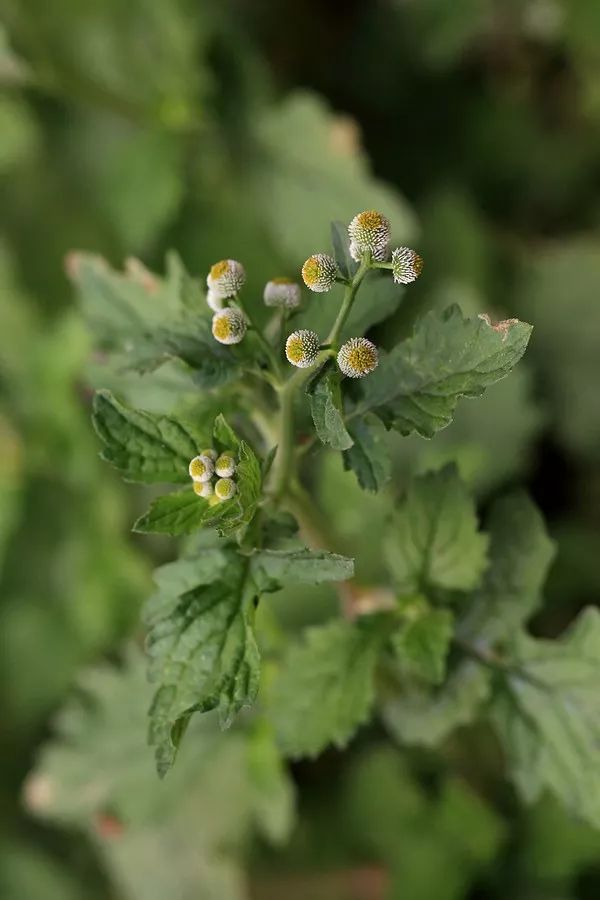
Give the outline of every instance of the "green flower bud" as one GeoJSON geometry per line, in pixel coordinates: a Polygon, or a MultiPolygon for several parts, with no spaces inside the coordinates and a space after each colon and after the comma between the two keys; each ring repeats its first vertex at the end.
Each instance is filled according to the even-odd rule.
{"type": "Polygon", "coordinates": [[[221,478],[215,483],[214,490],[215,494],[219,501],[225,501],[231,499],[237,491],[236,483],[230,478],[221,478]]]}
{"type": "Polygon", "coordinates": [[[201,454],[192,459],[189,465],[188,469],[190,477],[196,482],[202,483],[210,480],[214,473],[214,463],[208,456],[201,454]]]}
{"type": "Polygon", "coordinates": [[[200,455],[209,457],[214,463],[217,459],[218,453],[213,448],[206,448],[201,450],[200,455]]]}
{"type": "Polygon", "coordinates": [[[393,278],[396,283],[405,285],[415,281],[421,273],[423,266],[423,259],[413,250],[406,247],[401,247],[393,250],[391,259],[393,278]]]}
{"type": "Polygon", "coordinates": [[[246,274],[243,265],[236,260],[226,259],[215,263],[211,268],[207,280],[207,285],[214,298],[218,297],[225,299],[235,296],[244,285],[246,278],[246,274]]]}
{"type": "Polygon", "coordinates": [[[375,370],[378,364],[378,352],[376,346],[370,341],[363,337],[355,337],[344,343],[339,352],[337,358],[338,365],[343,374],[349,377],[356,378],[363,377],[375,370]]]}
{"type": "Polygon", "coordinates": [[[381,261],[387,259],[391,230],[389,220],[382,214],[374,210],[367,210],[356,215],[348,227],[348,232],[350,239],[350,254],[355,261],[360,261],[363,255],[368,252],[374,260],[381,261]]]}
{"type": "Polygon", "coordinates": [[[230,478],[236,472],[236,460],[233,453],[225,450],[217,459],[215,465],[215,473],[221,478],[230,478]]]}
{"type": "Polygon", "coordinates": [[[318,335],[314,332],[309,330],[298,330],[290,334],[287,339],[285,349],[287,359],[293,365],[299,368],[306,368],[311,366],[315,361],[319,352],[320,342],[318,335]]]}
{"type": "Polygon", "coordinates": [[[247,327],[247,322],[242,312],[235,308],[226,308],[221,311],[214,314],[212,321],[212,333],[215,339],[219,342],[226,345],[231,345],[240,343],[243,339],[246,333],[247,327]]]}
{"type": "Polygon", "coordinates": [[[337,274],[337,268],[334,259],[330,256],[326,254],[316,254],[309,257],[302,266],[302,277],[307,287],[314,292],[324,292],[329,291],[335,282],[337,274]]]}
{"type": "Polygon", "coordinates": [[[295,282],[287,278],[276,278],[269,281],[265,287],[263,297],[265,305],[269,307],[278,307],[291,310],[295,309],[300,305],[301,299],[300,286],[295,282]]]}

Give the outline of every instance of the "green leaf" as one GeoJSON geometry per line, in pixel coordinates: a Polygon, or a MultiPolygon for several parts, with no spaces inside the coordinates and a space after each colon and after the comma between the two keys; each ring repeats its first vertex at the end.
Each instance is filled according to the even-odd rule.
{"type": "Polygon", "coordinates": [[[354,444],[343,455],[344,468],[354,472],[361,487],[365,490],[376,492],[391,478],[391,462],[385,428],[379,419],[373,414],[367,414],[366,416],[352,420],[347,427],[354,444]]]}
{"type": "Polygon", "coordinates": [[[196,495],[190,486],[184,490],[158,497],[152,502],[149,510],[135,522],[132,531],[142,533],[160,533],[174,536],[193,533],[203,525],[210,508],[206,500],[196,495]]]}
{"type": "Polygon", "coordinates": [[[340,748],[346,745],[360,724],[368,718],[374,699],[373,677],[381,636],[371,622],[352,623],[338,620],[308,629],[303,643],[292,647],[284,660],[280,674],[273,688],[271,713],[280,745],[284,753],[292,757],[315,756],[331,743],[340,748]]]}
{"type": "Polygon", "coordinates": [[[228,551],[226,566],[219,580],[208,585],[201,585],[181,595],[175,607],[153,618],[146,643],[150,657],[150,679],[158,685],[150,710],[149,743],[155,747],[158,773],[164,775],[173,766],[178,747],[193,711],[205,712],[218,707],[222,727],[227,727],[239,710],[252,704],[257,693],[259,680],[259,655],[251,624],[255,595],[252,584],[247,578],[248,562],[233,551],[228,551]]]}
{"type": "Polygon", "coordinates": [[[474,502],[460,478],[454,465],[449,465],[440,471],[427,474],[412,480],[385,543],[385,547],[388,563],[401,593],[409,594],[435,587],[451,590],[470,590],[478,584],[486,564],[487,537],[479,532],[474,502]]]}
{"type": "Polygon", "coordinates": [[[533,503],[525,494],[517,493],[497,500],[493,506],[489,519],[490,543],[490,564],[481,586],[474,596],[472,607],[458,629],[462,637],[490,644],[511,636],[517,627],[526,623],[540,605],[542,588],[554,553],[554,544],[549,538],[541,515],[533,503]]]}
{"type": "Polygon", "coordinates": [[[230,450],[231,451],[238,451],[240,444],[240,440],[234,431],[228,423],[222,414],[219,414],[214,421],[213,432],[213,437],[216,448],[220,451],[230,450]]]}
{"type": "Polygon", "coordinates": [[[432,684],[441,684],[445,678],[447,658],[453,633],[453,614],[448,610],[430,608],[425,598],[417,597],[409,600],[401,606],[404,623],[391,637],[392,646],[402,672],[432,684]]]}
{"type": "Polygon", "coordinates": [[[276,590],[292,583],[315,584],[331,581],[344,581],[354,576],[354,560],[326,551],[302,549],[303,550],[266,550],[256,551],[252,557],[252,568],[253,576],[264,590],[276,590]]]}
{"type": "Polygon", "coordinates": [[[326,364],[316,376],[312,379],[307,388],[311,412],[317,434],[322,443],[329,444],[334,450],[346,450],[352,446],[353,441],[344,424],[339,371],[332,365],[326,364]]]}
{"type": "Polygon", "coordinates": [[[163,617],[174,608],[180,595],[201,585],[209,584],[218,579],[227,565],[228,557],[226,551],[220,547],[202,547],[190,558],[182,558],[155,569],[153,577],[158,589],[144,604],[143,613],[144,624],[149,625],[158,617],[163,617]]]}
{"type": "Polygon", "coordinates": [[[358,264],[351,256],[349,250],[349,244],[350,244],[347,225],[339,221],[335,221],[331,223],[331,238],[334,258],[336,262],[338,269],[344,278],[348,281],[352,279],[358,268],[358,264]]]}
{"type": "Polygon", "coordinates": [[[95,428],[104,445],[101,457],[118,469],[126,480],[148,483],[159,482],[184,482],[189,479],[188,470],[189,462],[207,442],[206,433],[199,430],[195,425],[170,417],[132,409],[121,403],[108,391],[99,391],[95,396],[93,418],[95,428]]]}
{"type": "Polygon", "coordinates": [[[263,720],[258,722],[250,734],[248,742],[248,769],[251,792],[251,802],[257,823],[267,839],[273,844],[282,844],[288,839],[294,823],[295,805],[295,793],[294,784],[287,770],[275,741],[275,737],[270,726],[263,720]]]}
{"type": "Polygon", "coordinates": [[[388,422],[404,435],[414,431],[427,438],[451,422],[459,397],[479,397],[487,387],[508,374],[524,353],[532,330],[530,325],[514,320],[503,323],[503,327],[493,326],[480,317],[465,319],[457,306],[451,306],[442,313],[431,311],[418,322],[412,337],[396,346],[387,356],[382,355],[377,369],[363,384],[363,399],[359,403],[355,414],[361,415],[368,410],[376,410],[388,422]]]}
{"type": "Polygon", "coordinates": [[[236,379],[240,373],[239,360],[233,348],[220,345],[212,336],[211,321],[205,315],[187,314],[156,331],[152,338],[151,365],[159,365],[171,358],[179,359],[192,369],[192,376],[196,384],[205,388],[217,387],[236,379]]]}
{"type": "Polygon", "coordinates": [[[389,730],[400,742],[430,747],[438,746],[457,728],[473,721],[479,714],[491,691],[491,673],[475,662],[467,661],[454,671],[443,686],[435,692],[428,692],[420,688],[406,686],[401,692],[385,700],[382,706],[382,715],[389,730]]]}
{"type": "Polygon", "coordinates": [[[600,829],[600,767],[597,761],[600,739],[600,610],[589,607],[583,611],[562,639],[557,641],[536,640],[524,634],[518,635],[511,648],[510,667],[503,675],[504,690],[498,692],[493,702],[492,718],[502,740],[516,786],[526,802],[534,802],[548,789],[575,815],[600,829]]]}

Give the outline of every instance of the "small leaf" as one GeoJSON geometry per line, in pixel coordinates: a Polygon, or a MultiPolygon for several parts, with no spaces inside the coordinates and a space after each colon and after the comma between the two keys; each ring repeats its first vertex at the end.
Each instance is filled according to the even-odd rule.
{"type": "Polygon", "coordinates": [[[321,441],[337,450],[346,450],[352,446],[353,441],[344,424],[340,384],[340,376],[338,370],[327,363],[310,383],[307,389],[313,421],[318,436],[321,441]]]}
{"type": "Polygon", "coordinates": [[[385,544],[387,559],[401,593],[409,594],[435,587],[451,590],[470,590],[478,584],[486,564],[487,537],[479,532],[474,503],[453,464],[437,472],[429,473],[413,480],[410,484],[405,499],[401,504],[385,544]]]}
{"type": "Polygon", "coordinates": [[[341,274],[348,282],[352,279],[358,268],[358,263],[351,256],[349,250],[349,239],[347,226],[343,223],[338,221],[331,222],[331,238],[334,258],[341,274]]]}
{"type": "Polygon", "coordinates": [[[93,418],[95,428],[104,445],[101,457],[118,469],[126,480],[149,483],[160,482],[184,482],[189,479],[188,470],[189,462],[206,442],[206,433],[199,430],[193,424],[181,421],[175,418],[132,409],[121,403],[109,391],[100,391],[95,395],[93,418]]]}
{"type": "Polygon", "coordinates": [[[430,608],[424,598],[412,598],[401,606],[405,621],[402,627],[392,635],[392,645],[402,671],[409,675],[433,684],[441,684],[445,677],[447,658],[453,631],[453,614],[448,610],[430,608]]]}
{"type": "Polygon", "coordinates": [[[273,691],[271,712],[281,748],[285,754],[295,758],[303,756],[315,756],[331,743],[338,747],[345,746],[360,724],[367,719],[374,700],[373,677],[381,636],[371,622],[357,622],[333,621],[327,624],[308,629],[304,643],[292,647],[288,653],[273,691]]]}
{"type": "Polygon", "coordinates": [[[374,414],[368,414],[364,417],[355,419],[348,425],[349,433],[355,444],[343,454],[344,469],[354,471],[360,485],[365,490],[376,492],[391,478],[391,463],[386,436],[386,431],[380,420],[374,414]]]}
{"type": "Polygon", "coordinates": [[[237,451],[241,442],[238,437],[221,413],[215,419],[213,430],[213,436],[216,447],[219,451],[229,450],[232,451],[237,451]]]}
{"type": "Polygon", "coordinates": [[[384,420],[405,435],[415,431],[424,437],[430,437],[451,422],[458,400],[462,397],[477,397],[490,385],[507,375],[524,353],[532,330],[530,325],[515,320],[508,323],[505,329],[499,330],[484,318],[465,319],[457,306],[451,306],[442,313],[431,311],[418,322],[412,337],[396,346],[388,355],[380,354],[380,365],[364,382],[362,398],[354,413],[360,415],[369,410],[377,410],[384,420]]]}
{"type": "Polygon", "coordinates": [[[536,640],[524,634],[517,635],[511,648],[509,669],[504,674],[504,689],[495,696],[492,708],[492,718],[503,742],[517,788],[527,802],[534,802],[548,789],[574,814],[600,829],[600,768],[598,764],[598,750],[600,739],[600,611],[590,607],[582,612],[561,641],[536,640]]]}
{"type": "Polygon", "coordinates": [[[263,550],[255,552],[252,558],[252,566],[253,576],[264,590],[276,590],[292,583],[317,584],[330,581],[344,581],[354,576],[354,560],[326,551],[304,550],[263,550]]]}
{"type": "Polygon", "coordinates": [[[133,527],[133,532],[146,533],[160,533],[174,536],[193,533],[202,527],[205,518],[210,509],[206,500],[196,495],[190,486],[181,491],[161,496],[152,502],[149,511],[137,520],[133,527]]]}

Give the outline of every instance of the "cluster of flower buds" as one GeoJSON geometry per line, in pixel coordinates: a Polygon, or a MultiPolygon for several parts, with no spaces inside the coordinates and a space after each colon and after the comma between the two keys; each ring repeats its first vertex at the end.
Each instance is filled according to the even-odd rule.
{"type": "Polygon", "coordinates": [[[219,454],[212,448],[202,449],[202,451],[190,461],[188,471],[193,483],[193,490],[199,496],[208,500],[209,504],[213,505],[231,499],[237,491],[237,487],[234,477],[237,465],[235,454],[231,451],[224,451],[219,454]]]}
{"type": "Polygon", "coordinates": [[[226,259],[213,264],[207,277],[207,285],[208,289],[206,297],[207,303],[214,313],[212,324],[212,332],[215,339],[220,343],[228,345],[240,343],[246,334],[248,323],[242,311],[236,305],[228,306],[229,301],[235,302],[235,298],[245,283],[246,277],[245,269],[237,260],[226,259]]]}
{"type": "MultiPolygon", "coordinates": [[[[342,373],[348,377],[357,378],[363,377],[371,373],[378,366],[378,352],[376,347],[369,339],[362,337],[355,337],[344,343],[337,354],[337,362],[342,373]]],[[[297,330],[287,337],[285,350],[287,359],[293,365],[299,368],[308,368],[316,362],[320,348],[320,339],[316,332],[308,330],[297,330]]]]}

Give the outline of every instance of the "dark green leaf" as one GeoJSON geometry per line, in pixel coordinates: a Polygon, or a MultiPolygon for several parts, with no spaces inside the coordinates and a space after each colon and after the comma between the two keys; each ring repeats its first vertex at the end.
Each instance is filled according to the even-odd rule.
{"type": "Polygon", "coordinates": [[[346,450],[352,446],[353,441],[344,424],[344,418],[341,395],[339,370],[327,363],[308,385],[307,392],[309,399],[312,417],[318,437],[324,443],[337,450],[346,450]]]}
{"type": "Polygon", "coordinates": [[[349,433],[355,444],[343,454],[343,461],[345,469],[354,471],[360,485],[363,489],[376,492],[391,478],[391,463],[386,436],[386,431],[380,420],[373,413],[353,420],[348,425],[349,433]]]}
{"type": "Polygon", "coordinates": [[[331,237],[334,257],[339,271],[346,280],[351,280],[358,269],[358,263],[351,256],[349,250],[349,239],[347,226],[343,223],[338,221],[331,222],[331,237]]]}
{"type": "Polygon", "coordinates": [[[203,498],[196,496],[191,486],[181,491],[161,496],[153,501],[148,512],[138,519],[133,526],[133,531],[143,533],[161,533],[173,536],[193,533],[202,527],[204,519],[210,511],[207,501],[203,498]]]}

